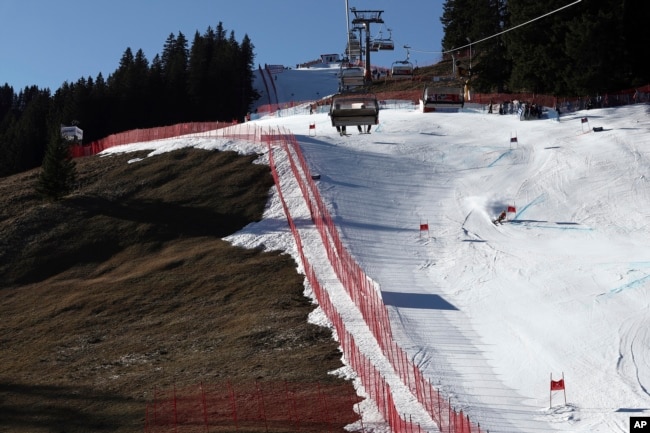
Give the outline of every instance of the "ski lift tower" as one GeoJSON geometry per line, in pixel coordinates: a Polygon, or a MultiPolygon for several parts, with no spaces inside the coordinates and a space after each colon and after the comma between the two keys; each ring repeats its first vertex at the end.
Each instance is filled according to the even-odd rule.
{"type": "Polygon", "coordinates": [[[373,23],[383,24],[384,22],[381,16],[384,10],[357,10],[353,7],[351,10],[355,17],[352,21],[352,24],[362,24],[366,32],[365,45],[365,78],[369,83],[371,80],[371,74],[370,51],[371,46],[370,37],[370,24],[373,23]]]}

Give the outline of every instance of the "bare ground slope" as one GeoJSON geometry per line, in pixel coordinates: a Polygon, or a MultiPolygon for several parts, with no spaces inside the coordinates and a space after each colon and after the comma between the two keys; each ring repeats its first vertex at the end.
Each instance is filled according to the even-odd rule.
{"type": "Polygon", "coordinates": [[[268,167],[252,163],[256,156],[242,156],[235,153],[185,149],[127,164],[142,153],[77,159],[78,186],[74,193],[57,203],[42,202],[33,191],[39,170],[0,179],[0,402],[0,432],[85,432],[92,431],[143,432],[146,406],[154,390],[223,382],[273,381],[340,386],[343,399],[355,394],[352,385],[327,373],[341,366],[340,354],[329,330],[308,324],[307,315],[314,307],[303,294],[303,277],[297,274],[295,262],[286,254],[236,248],[220,239],[261,217],[272,182],[268,167]]]}

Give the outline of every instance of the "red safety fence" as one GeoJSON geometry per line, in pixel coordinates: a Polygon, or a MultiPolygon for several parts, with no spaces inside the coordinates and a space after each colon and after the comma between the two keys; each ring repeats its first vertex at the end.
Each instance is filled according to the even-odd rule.
{"type": "MultiPolygon", "coordinates": [[[[421,433],[421,426],[411,420],[409,415],[400,413],[396,407],[390,387],[385,378],[369,358],[359,348],[325,289],[321,284],[305,253],[300,235],[285,201],[274,156],[274,151],[283,151],[287,153],[291,170],[309,207],[313,221],[319,232],[331,264],[346,291],[359,310],[385,356],[402,382],[425,408],[440,431],[451,433],[479,433],[483,431],[478,423],[470,421],[468,416],[454,409],[450,401],[440,394],[393,339],[387,309],[375,284],[369,279],[344,246],[332,219],[308,170],[306,161],[293,134],[279,130],[265,131],[255,126],[243,124],[213,131],[205,131],[203,136],[242,139],[267,146],[271,171],[308,281],[321,308],[333,325],[345,358],[357,374],[367,394],[374,402],[394,433],[421,433]]],[[[272,409],[260,415],[259,403],[268,401],[266,397],[251,397],[251,393],[244,393],[247,401],[259,399],[256,415],[233,415],[232,409],[208,409],[208,401],[221,402],[229,401],[236,406],[239,402],[223,385],[212,388],[221,391],[208,398],[207,387],[201,384],[201,389],[193,393],[185,391],[182,399],[176,391],[157,394],[147,408],[145,432],[169,431],[172,426],[177,432],[204,431],[217,431],[221,428],[230,429],[244,418],[250,427],[263,425],[267,432],[270,425],[286,427],[298,419],[306,419],[305,424],[320,425],[323,432],[323,423],[335,423],[331,418],[315,420],[309,418],[307,407],[314,404],[307,399],[296,399],[294,412],[278,409],[287,406],[278,399],[270,399],[272,409]]],[[[321,385],[302,384],[300,389],[292,391],[294,395],[308,395],[321,385]]],[[[346,404],[355,404],[348,399],[346,404]]]]}
{"type": "Polygon", "coordinates": [[[344,427],[358,420],[359,416],[351,409],[359,402],[359,397],[349,391],[349,385],[326,385],[318,383],[306,384],[299,384],[284,382],[268,382],[236,383],[228,382],[207,385],[202,383],[196,386],[179,389],[163,390],[155,390],[153,400],[146,405],[145,433],[174,432],[178,433],[232,431],[290,431],[311,433],[334,432],[345,432],[344,427]]]}
{"type": "Polygon", "coordinates": [[[563,111],[569,112],[591,108],[599,108],[633,104],[649,101],[650,88],[650,84],[639,87],[621,90],[600,95],[592,96],[556,97],[556,96],[531,93],[518,93],[514,94],[510,93],[493,93],[489,94],[475,93],[471,95],[471,102],[486,104],[492,102],[496,104],[508,101],[518,100],[518,101],[534,103],[541,106],[552,107],[558,106],[563,111]]]}
{"type": "MultiPolygon", "coordinates": [[[[495,104],[516,100],[535,104],[546,107],[552,107],[559,106],[563,112],[571,112],[591,108],[599,108],[633,104],[650,101],[650,84],[635,88],[631,88],[605,94],[592,96],[557,97],[557,96],[532,93],[471,93],[471,97],[466,103],[488,104],[491,102],[495,104]]],[[[281,110],[303,106],[320,106],[329,104],[327,97],[316,101],[294,101],[260,106],[256,111],[261,115],[269,115],[281,110]]],[[[423,89],[402,90],[404,91],[375,92],[376,97],[380,100],[398,100],[409,101],[413,104],[418,104],[422,96],[423,89]]]]}
{"type": "Polygon", "coordinates": [[[109,148],[121,145],[165,139],[190,134],[203,133],[220,129],[236,124],[236,122],[193,122],[189,123],[183,123],[169,126],[141,129],[137,129],[110,135],[106,137],[87,144],[71,146],[71,152],[73,158],[85,156],[90,156],[95,155],[109,148]]]}
{"type": "Polygon", "coordinates": [[[321,286],[303,251],[300,235],[293,222],[288,208],[284,203],[273,155],[273,145],[281,147],[288,155],[291,168],[307,203],[313,220],[320,234],[327,252],[328,259],[348,294],[357,306],[383,352],[404,384],[423,406],[441,431],[457,433],[482,432],[480,424],[470,421],[468,416],[453,408],[450,401],[441,396],[419,369],[393,339],[387,310],[381,299],[379,291],[355,261],[345,247],[321,197],[297,142],[293,134],[279,130],[275,137],[271,132],[265,135],[269,141],[270,164],[290,226],[295,238],[307,278],[314,289],[319,304],[334,325],[346,359],[357,373],[370,397],[376,402],[382,414],[395,432],[411,432],[420,430],[420,426],[413,423],[397,412],[388,385],[369,359],[362,354],[346,330],[344,323],[330,301],[327,293],[321,286]]]}
{"type": "MultiPolygon", "coordinates": [[[[398,412],[393,400],[389,385],[379,371],[372,363],[359,349],[355,342],[353,337],[347,330],[344,322],[331,300],[328,293],[320,283],[313,268],[306,257],[300,235],[284,198],[276,164],[273,155],[273,146],[279,144],[284,147],[287,143],[281,140],[288,134],[274,135],[270,133],[265,135],[268,140],[270,166],[287,219],[297,245],[297,249],[305,272],[306,277],[313,290],[319,305],[333,325],[345,357],[360,379],[367,393],[376,404],[380,412],[395,433],[417,433],[421,431],[419,425],[407,420],[398,412]]],[[[306,191],[302,185],[301,190],[306,191]]],[[[292,164],[294,170],[296,165],[292,164]]]]}

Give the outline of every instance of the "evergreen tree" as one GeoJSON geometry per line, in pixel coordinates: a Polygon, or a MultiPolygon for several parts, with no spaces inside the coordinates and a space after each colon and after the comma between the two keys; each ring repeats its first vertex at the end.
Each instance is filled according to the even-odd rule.
{"type": "Polygon", "coordinates": [[[603,93],[631,86],[634,81],[630,73],[630,55],[626,39],[624,35],[623,4],[620,0],[591,0],[582,9],[581,14],[577,16],[570,22],[566,34],[565,50],[567,57],[572,60],[559,71],[564,74],[565,88],[561,89],[565,93],[590,94],[603,93]]]}
{"type": "Polygon", "coordinates": [[[128,128],[149,127],[158,125],[157,120],[151,117],[151,109],[152,107],[149,83],[150,75],[149,63],[142,49],[139,49],[136,53],[133,65],[129,75],[131,90],[129,98],[132,104],[132,111],[134,118],[134,124],[128,128]]]}
{"type": "Polygon", "coordinates": [[[99,73],[93,83],[89,83],[87,107],[80,119],[80,126],[84,131],[84,141],[91,142],[105,137],[111,133],[110,124],[110,117],[111,115],[108,102],[109,97],[107,84],[101,72],[99,73]]]}
{"type": "Polygon", "coordinates": [[[196,31],[190,52],[188,67],[188,96],[191,110],[194,114],[194,121],[210,120],[209,109],[212,93],[210,90],[210,85],[209,68],[212,56],[212,40],[207,33],[203,36],[196,31]]]}
{"type": "Polygon", "coordinates": [[[480,34],[478,41],[482,41],[473,48],[473,62],[471,84],[478,92],[502,92],[506,90],[512,66],[507,56],[504,40],[500,33],[504,30],[508,20],[505,0],[488,0],[480,2],[480,7],[476,9],[475,18],[480,34]]]}
{"type": "Polygon", "coordinates": [[[40,90],[35,85],[31,88],[27,89],[19,94],[19,99],[24,98],[24,107],[16,126],[16,134],[17,140],[16,144],[18,151],[17,156],[18,172],[37,167],[41,164],[45,151],[48,135],[47,123],[51,105],[50,100],[51,98],[49,89],[40,90]]]}
{"type": "Polygon", "coordinates": [[[149,75],[149,96],[152,108],[151,109],[151,126],[158,126],[163,124],[160,120],[164,118],[165,113],[164,102],[165,104],[164,93],[164,83],[162,61],[160,55],[156,54],[152,60],[149,75]]]}
{"type": "Polygon", "coordinates": [[[16,137],[17,127],[16,129],[17,121],[16,114],[10,111],[10,112],[6,114],[0,123],[0,178],[22,171],[18,163],[19,158],[18,157],[19,149],[17,145],[18,141],[16,137]]]}
{"type": "Polygon", "coordinates": [[[0,90],[0,177],[14,173],[14,159],[13,155],[14,150],[12,144],[14,141],[12,136],[17,118],[17,110],[14,109],[15,105],[15,96],[13,88],[6,83],[0,90]]]}
{"type": "Polygon", "coordinates": [[[445,34],[442,41],[443,48],[446,52],[450,51],[454,59],[461,62],[463,68],[470,71],[472,78],[472,86],[481,92],[501,91],[505,88],[505,84],[509,78],[510,64],[507,60],[504,43],[501,37],[492,37],[502,31],[507,21],[506,16],[505,0],[447,0],[444,5],[441,20],[445,34]]]}
{"type": "Polygon", "coordinates": [[[564,95],[575,95],[603,93],[650,82],[650,74],[644,64],[643,50],[647,39],[638,18],[647,16],[650,11],[650,3],[636,0],[592,0],[566,8],[567,4],[565,0],[549,0],[543,3],[524,0],[446,0],[441,18],[445,34],[442,42],[443,50],[468,63],[468,44],[472,40],[473,62],[472,87],[483,92],[509,90],[564,95]]]}
{"type": "MultiPolygon", "coordinates": [[[[455,48],[462,47],[468,45],[470,40],[477,41],[480,35],[478,27],[475,21],[474,7],[479,3],[475,0],[447,0],[443,6],[443,12],[440,19],[443,26],[444,35],[442,41],[442,47],[444,51],[449,51],[455,48]]],[[[470,49],[467,49],[468,54],[470,49]]]]}
{"type": "Polygon", "coordinates": [[[165,109],[163,123],[164,125],[177,123],[185,121],[192,120],[188,115],[187,110],[188,61],[189,57],[188,44],[187,40],[182,32],[179,32],[177,36],[170,34],[164,46],[161,58],[161,63],[163,75],[164,88],[164,92],[163,96],[165,103],[163,104],[165,109]]]}
{"type": "Polygon", "coordinates": [[[240,118],[247,113],[251,106],[260,96],[254,88],[253,86],[254,76],[254,68],[255,64],[254,59],[254,46],[246,33],[242,40],[240,58],[240,68],[242,75],[242,82],[244,87],[243,94],[243,105],[241,108],[240,118]]]}
{"type": "Polygon", "coordinates": [[[215,119],[222,120],[226,120],[229,113],[230,115],[231,106],[227,98],[226,83],[229,83],[233,66],[234,59],[231,47],[226,37],[226,32],[222,22],[219,22],[214,33],[214,39],[212,44],[213,54],[211,58],[209,75],[211,80],[214,84],[210,92],[213,97],[213,115],[215,119]]]}
{"type": "MultiPolygon", "coordinates": [[[[565,53],[564,45],[567,29],[567,20],[571,18],[570,9],[562,13],[554,14],[521,27],[504,35],[509,56],[513,66],[510,81],[510,88],[539,93],[556,93],[565,86],[563,82],[561,72],[569,61],[565,53]]],[[[544,3],[521,0],[508,0],[508,7],[512,25],[516,26],[532,20],[566,4],[565,0],[550,0],[544,3]]]]}
{"type": "Polygon", "coordinates": [[[0,121],[0,175],[4,176],[16,173],[39,166],[43,156],[47,137],[46,127],[50,108],[50,96],[49,89],[41,90],[35,86],[27,87],[15,96],[12,106],[0,121]]]}
{"type": "Polygon", "coordinates": [[[626,77],[628,77],[628,85],[635,86],[642,85],[650,83],[650,70],[646,63],[648,43],[647,29],[645,28],[645,24],[650,14],[650,2],[637,0],[623,0],[622,25],[624,40],[624,44],[627,49],[628,61],[621,67],[630,69],[624,71],[626,77]]]}
{"type": "Polygon", "coordinates": [[[15,97],[13,87],[12,87],[5,83],[3,87],[0,87],[0,123],[5,115],[13,108],[14,104],[14,99],[15,97]]]}
{"type": "Polygon", "coordinates": [[[234,32],[232,30],[226,44],[226,54],[228,58],[229,67],[225,68],[226,76],[225,81],[230,84],[224,88],[225,92],[223,92],[226,104],[224,108],[224,113],[222,119],[230,120],[237,118],[243,118],[242,109],[244,88],[243,85],[243,66],[240,62],[241,57],[239,44],[235,38],[234,32]]]}
{"type": "Polygon", "coordinates": [[[125,131],[133,128],[135,120],[138,116],[133,107],[135,88],[136,84],[133,78],[135,66],[135,61],[133,53],[130,47],[127,47],[120,60],[119,67],[108,78],[108,83],[110,98],[110,106],[112,129],[115,131],[125,131]]]}
{"type": "Polygon", "coordinates": [[[48,142],[48,125],[59,124],[58,118],[68,125],[76,122],[84,128],[86,141],[90,142],[120,131],[194,121],[243,119],[253,101],[259,97],[253,87],[253,45],[247,35],[239,44],[233,31],[228,35],[221,21],[214,30],[210,26],[203,36],[197,32],[190,50],[186,38],[182,33],[172,34],[166,40],[161,54],[155,56],[150,66],[141,49],[136,52],[127,47],[116,70],[105,80],[103,76],[81,78],[75,82],[66,82],[50,96],[49,89],[42,91],[35,86],[26,88],[17,95],[7,83],[0,88],[0,176],[8,175],[41,165],[48,142]]]}
{"type": "Polygon", "coordinates": [[[69,193],[72,189],[76,180],[76,166],[70,155],[69,144],[57,131],[52,137],[48,144],[36,187],[37,192],[46,200],[57,201],[69,193]]]}

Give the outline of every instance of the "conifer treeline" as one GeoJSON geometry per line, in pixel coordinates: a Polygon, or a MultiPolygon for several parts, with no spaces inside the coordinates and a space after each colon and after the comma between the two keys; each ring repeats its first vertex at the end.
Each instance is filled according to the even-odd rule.
{"type": "MultiPolygon", "coordinates": [[[[253,101],[259,96],[252,87],[254,47],[246,35],[240,43],[219,24],[215,29],[210,28],[203,34],[196,33],[190,48],[184,34],[169,35],[162,52],[149,63],[141,49],[134,54],[129,47],[125,51],[115,72],[106,79],[100,74],[95,78],[81,78],[75,83],[66,83],[52,95],[49,89],[29,87],[17,93],[7,84],[0,88],[0,177],[41,165],[51,129],[61,124],[76,124],[83,129],[86,142],[129,129],[162,126],[187,121],[243,119],[253,101]]],[[[442,47],[445,52],[472,42],[472,87],[479,92],[531,92],[561,96],[596,95],[647,84],[650,80],[649,68],[645,64],[647,37],[644,21],[650,14],[650,2],[637,0],[595,0],[583,1],[541,19],[536,18],[572,3],[568,0],[549,0],[542,2],[526,0],[445,0],[441,20],[444,32],[442,47]]]]}
{"type": "Polygon", "coordinates": [[[650,2],[635,0],[585,0],[565,8],[573,0],[547,0],[542,2],[526,0],[446,0],[443,6],[442,22],[444,33],[442,44],[445,51],[467,46],[472,40],[473,70],[472,88],[480,92],[525,91],[562,96],[597,95],[648,84],[650,78],[649,69],[645,64],[648,38],[644,23],[650,15],[650,2]],[[550,12],[561,8],[558,12],[546,16],[550,12]],[[490,37],[505,32],[499,36],[490,37]]]}
{"type": "Polygon", "coordinates": [[[228,35],[221,22],[214,29],[210,27],[202,34],[196,32],[190,47],[187,38],[180,32],[176,35],[170,34],[164,44],[162,54],[157,54],[150,63],[141,49],[134,54],[130,47],[125,50],[115,71],[105,79],[100,72],[96,78],[81,78],[73,83],[66,82],[52,95],[50,90],[33,86],[16,93],[9,83],[0,88],[0,177],[40,166],[42,162],[51,132],[62,124],[79,126],[84,132],[84,143],[115,133],[132,129],[170,125],[190,121],[227,121],[244,118],[254,100],[259,97],[253,87],[254,47],[247,35],[238,43],[232,30],[228,35]]]}

